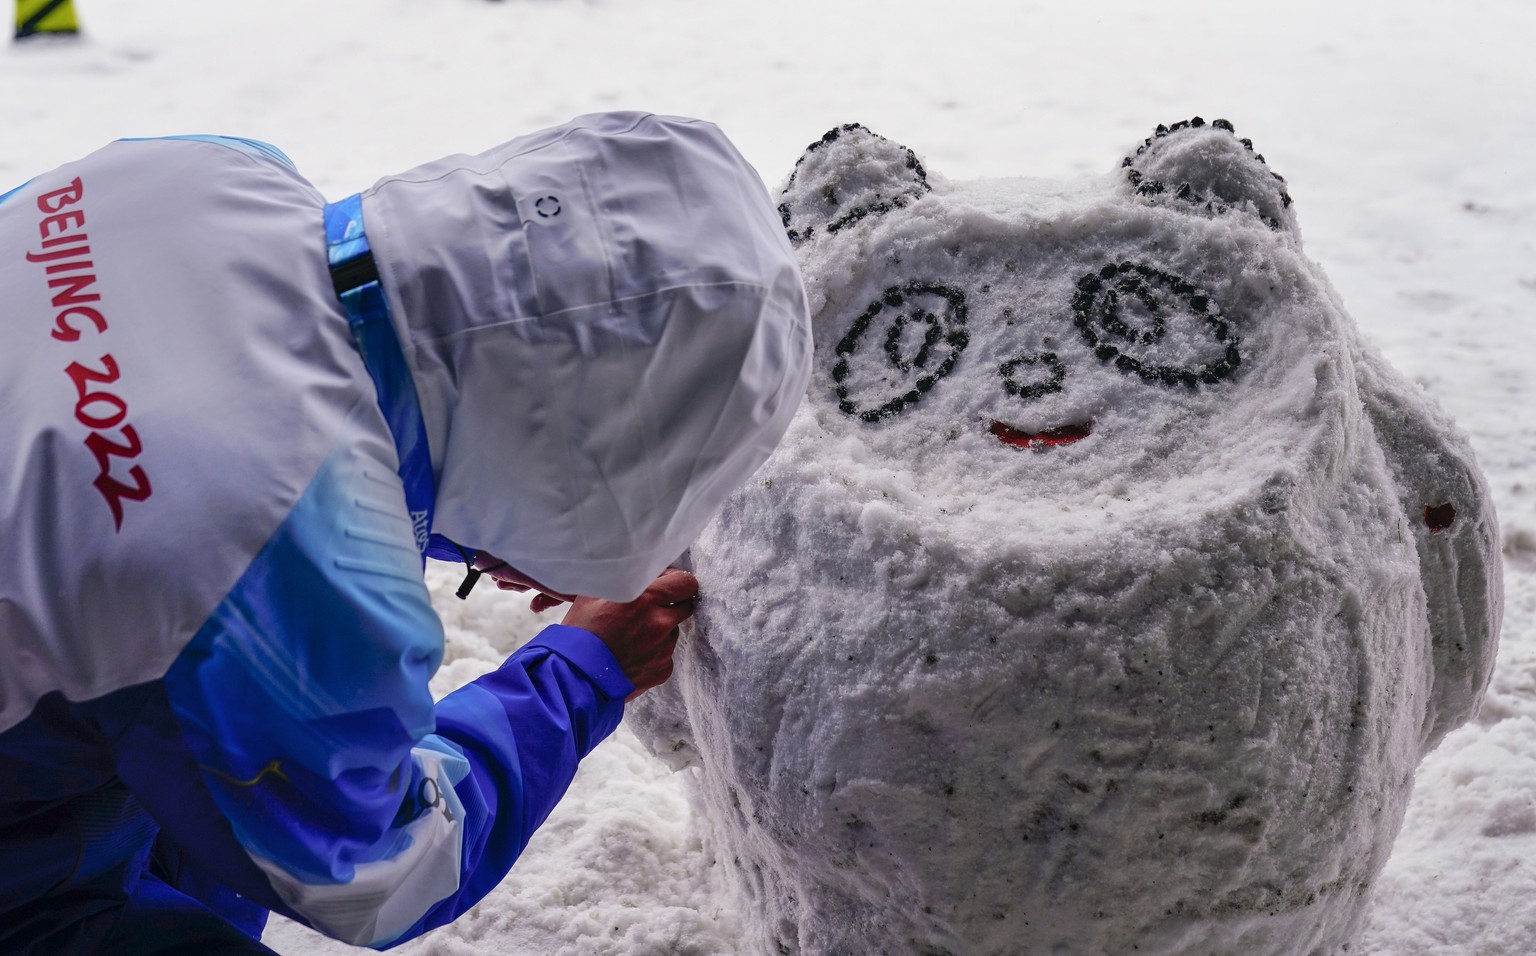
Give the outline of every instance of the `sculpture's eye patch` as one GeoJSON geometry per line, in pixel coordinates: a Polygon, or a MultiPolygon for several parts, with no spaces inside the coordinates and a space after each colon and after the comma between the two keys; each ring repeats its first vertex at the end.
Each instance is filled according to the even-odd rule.
{"type": "Polygon", "coordinates": [[[912,281],[903,286],[891,286],[862,312],[835,348],[837,360],[831,372],[841,411],[871,422],[898,414],[917,401],[952,371],[959,356],[968,344],[966,299],[959,289],[934,283],[912,281]],[[875,347],[879,348],[884,360],[870,360],[875,347]],[[850,360],[857,355],[862,359],[856,363],[850,360]]]}
{"type": "MultiPolygon", "coordinates": [[[[1142,263],[1122,260],[1080,277],[1071,301],[1075,326],[1098,359],[1148,383],[1193,388],[1231,378],[1241,364],[1240,340],[1210,294],[1179,276],[1142,263]]],[[[901,414],[952,372],[969,342],[966,295],[955,287],[927,281],[910,281],[887,289],[858,315],[836,346],[832,377],[841,412],[873,423],[901,414]]],[[[1015,353],[996,367],[1006,394],[1027,402],[1064,390],[1069,365],[1055,351],[1029,350],[1015,353]]],[[[1033,433],[1024,444],[1037,445],[1042,439],[1033,433]]]]}
{"type": "Polygon", "coordinates": [[[1217,305],[1207,293],[1180,277],[1140,263],[1127,261],[1108,265],[1079,279],[1072,301],[1075,327],[1101,360],[1147,381],[1193,388],[1230,378],[1241,363],[1240,343],[1217,305]]]}

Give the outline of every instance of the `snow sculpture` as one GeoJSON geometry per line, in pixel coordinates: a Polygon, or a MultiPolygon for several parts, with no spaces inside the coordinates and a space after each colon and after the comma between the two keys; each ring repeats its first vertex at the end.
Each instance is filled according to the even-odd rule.
{"type": "Polygon", "coordinates": [[[752,932],[743,952],[771,954],[1296,954],[1341,952],[1356,935],[1403,815],[1418,759],[1477,708],[1494,659],[1501,593],[1495,519],[1469,447],[1442,413],[1361,341],[1319,268],[1304,256],[1286,184],[1225,121],[1160,128],[1114,174],[1081,182],[936,180],[910,150],[854,125],[831,131],[806,151],[784,191],[781,210],[811,291],[818,359],[808,398],[781,450],[729,504],[692,551],[706,597],[671,684],[637,704],[632,723],[658,754],[689,771],[709,841],[752,932]]]}

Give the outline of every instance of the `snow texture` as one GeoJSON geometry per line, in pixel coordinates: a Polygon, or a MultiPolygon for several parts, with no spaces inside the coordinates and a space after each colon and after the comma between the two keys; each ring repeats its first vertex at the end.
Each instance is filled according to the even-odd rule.
{"type": "Polygon", "coordinates": [[[671,684],[638,703],[631,723],[659,756],[690,774],[710,850],[732,876],[750,953],[1335,953],[1357,938],[1405,812],[1419,759],[1477,709],[1494,663],[1502,601],[1498,526],[1469,444],[1444,414],[1362,342],[1319,267],[1305,256],[1285,183],[1225,120],[1160,127],[1111,174],[1078,181],[942,181],[910,150],[854,124],[834,129],[805,152],[783,192],[781,212],[807,274],[817,341],[816,377],[787,442],[693,548],[707,603],[671,684]]]}

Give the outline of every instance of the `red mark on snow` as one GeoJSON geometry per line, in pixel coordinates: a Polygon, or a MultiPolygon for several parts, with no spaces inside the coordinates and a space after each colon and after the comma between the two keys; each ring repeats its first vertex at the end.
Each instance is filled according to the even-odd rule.
{"type": "Polygon", "coordinates": [[[1425,506],[1423,513],[1424,521],[1432,534],[1440,533],[1450,527],[1456,518],[1456,510],[1452,504],[1448,502],[1434,506],[1425,506]]]}
{"type": "Polygon", "coordinates": [[[1023,431],[998,421],[993,421],[990,428],[990,433],[1004,443],[1014,447],[1038,449],[1071,444],[1089,436],[1092,432],[1092,422],[1076,425],[1070,425],[1033,433],[1023,431]]]}

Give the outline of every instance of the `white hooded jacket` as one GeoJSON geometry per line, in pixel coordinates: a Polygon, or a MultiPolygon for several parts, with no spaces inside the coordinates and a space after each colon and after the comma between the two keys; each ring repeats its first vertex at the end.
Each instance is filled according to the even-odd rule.
{"type": "Polygon", "coordinates": [[[696,121],[624,113],[593,116],[512,141],[480,155],[448,157],[380,182],[363,195],[364,220],[423,411],[437,486],[435,533],[496,555],[555,591],[629,600],[686,547],[730,492],[763,462],[783,432],[807,383],[811,346],[803,288],[790,247],[758,177],[713,125],[696,121]]]}

